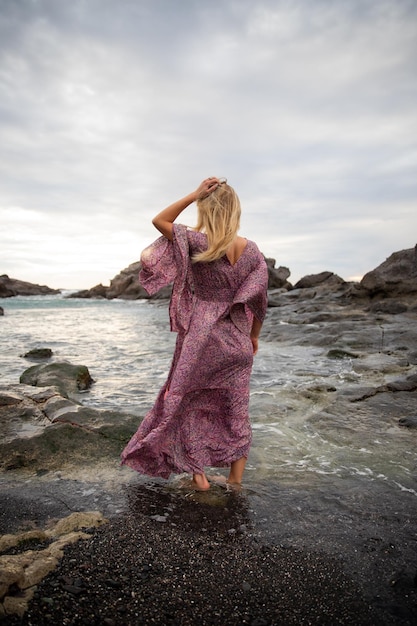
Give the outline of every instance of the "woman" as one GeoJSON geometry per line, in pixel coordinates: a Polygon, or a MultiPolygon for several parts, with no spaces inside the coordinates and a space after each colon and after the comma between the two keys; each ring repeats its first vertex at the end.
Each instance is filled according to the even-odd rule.
{"type": "Polygon", "coordinates": [[[248,415],[250,374],[267,305],[266,293],[268,277],[266,263],[255,243],[238,236],[240,217],[240,202],[235,192],[225,180],[212,177],[203,181],[196,190],[163,210],[152,221],[163,236],[142,253],[140,282],[151,295],[163,286],[174,282],[170,305],[171,329],[178,333],[174,355],[168,377],[157,398],[156,402],[122,453],[122,462],[141,473],[166,478],[172,473],[193,473],[191,486],[197,490],[208,490],[210,486],[204,471],[204,467],[230,467],[228,483],[241,484],[251,441],[251,429],[248,415]],[[195,200],[198,208],[198,223],[194,231],[173,222],[195,200]]]}

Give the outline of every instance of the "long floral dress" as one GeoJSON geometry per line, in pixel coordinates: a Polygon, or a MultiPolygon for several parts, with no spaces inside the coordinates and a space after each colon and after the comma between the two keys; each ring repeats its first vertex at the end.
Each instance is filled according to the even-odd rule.
{"type": "Polygon", "coordinates": [[[163,286],[174,282],[170,306],[171,329],[178,333],[174,355],[168,377],[160,391],[153,407],[147,414],[122,453],[122,463],[143,474],[167,479],[171,473],[203,473],[205,467],[227,467],[234,461],[248,456],[252,437],[248,411],[249,401],[249,381],[253,363],[253,351],[250,332],[254,315],[262,322],[266,313],[268,276],[265,260],[255,243],[248,240],[243,252],[235,264],[231,264],[226,255],[213,262],[191,262],[192,255],[207,248],[207,238],[204,234],[174,223],[172,242],[162,236],[142,253],[140,282],[151,295],[163,286]]]}

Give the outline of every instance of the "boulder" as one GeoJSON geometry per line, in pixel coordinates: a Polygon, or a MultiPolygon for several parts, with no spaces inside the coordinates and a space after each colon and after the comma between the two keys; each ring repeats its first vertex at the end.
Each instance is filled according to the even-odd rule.
{"type": "Polygon", "coordinates": [[[88,298],[95,299],[93,298],[101,299],[99,298],[106,299],[109,287],[103,286],[101,283],[90,289],[86,289],[68,295],[66,298],[88,298]]]}
{"type": "Polygon", "coordinates": [[[20,378],[20,382],[23,384],[42,387],[55,386],[58,388],[61,394],[67,397],[89,389],[91,385],[94,381],[90,375],[88,368],[82,365],[73,365],[67,362],[57,362],[49,364],[41,364],[33,366],[24,371],[20,378]]]}
{"type": "Polygon", "coordinates": [[[268,289],[278,289],[282,288],[286,290],[292,289],[292,285],[288,281],[290,274],[290,270],[286,267],[280,266],[279,268],[275,268],[276,259],[269,258],[265,258],[268,270],[268,289]]]}
{"type": "Polygon", "coordinates": [[[394,253],[375,269],[365,274],[360,283],[361,287],[365,289],[372,298],[377,297],[396,297],[404,295],[417,294],[417,244],[415,248],[407,249],[394,253]]]}
{"type": "Polygon", "coordinates": [[[119,298],[129,300],[133,300],[143,298],[147,298],[148,294],[140,284],[139,281],[140,261],[138,261],[133,263],[123,270],[111,280],[109,289],[107,295],[108,299],[119,298]]]}
{"type": "Polygon", "coordinates": [[[31,350],[24,354],[24,358],[26,358],[30,360],[43,360],[51,358],[53,354],[52,350],[48,348],[36,348],[31,350]]]}
{"type": "MultiPolygon", "coordinates": [[[[90,289],[82,290],[68,295],[67,298],[97,298],[134,300],[139,299],[169,299],[172,291],[172,286],[167,286],[152,296],[149,296],[145,289],[139,284],[140,260],[133,263],[124,269],[111,280],[109,288],[100,284],[90,289]]],[[[290,270],[285,267],[275,268],[275,259],[266,258],[268,270],[269,280],[268,288],[272,289],[281,288],[288,290],[293,287],[287,280],[290,275],[290,270]]]]}
{"type": "Polygon", "coordinates": [[[48,295],[61,293],[59,289],[52,289],[44,285],[34,284],[16,279],[11,278],[7,275],[2,275],[0,278],[0,297],[6,298],[20,295],[24,296],[43,295],[48,295]]]}
{"type": "Polygon", "coordinates": [[[22,384],[0,388],[0,472],[7,472],[12,470],[23,471],[28,468],[33,472],[63,471],[65,469],[88,467],[95,463],[118,463],[121,450],[137,429],[138,417],[121,411],[95,409],[81,404],[60,394],[57,387],[47,387],[37,388],[22,384]]]}
{"type": "Polygon", "coordinates": [[[18,533],[14,535],[10,534],[0,537],[0,552],[7,552],[0,555],[0,606],[3,611],[0,615],[14,615],[23,616],[38,584],[52,571],[56,568],[64,553],[64,547],[81,539],[88,539],[92,536],[84,530],[98,527],[108,522],[99,511],[89,511],[87,512],[74,512],[66,518],[61,519],[51,528],[45,530],[39,529],[18,533]],[[39,545],[44,545],[43,549],[24,549],[35,541],[39,545]],[[17,553],[6,554],[13,547],[17,553]]]}
{"type": "Polygon", "coordinates": [[[324,271],[317,274],[307,275],[303,277],[294,285],[294,289],[304,289],[313,287],[322,286],[329,288],[338,287],[345,284],[345,281],[337,275],[332,272],[328,271],[324,271]]]}

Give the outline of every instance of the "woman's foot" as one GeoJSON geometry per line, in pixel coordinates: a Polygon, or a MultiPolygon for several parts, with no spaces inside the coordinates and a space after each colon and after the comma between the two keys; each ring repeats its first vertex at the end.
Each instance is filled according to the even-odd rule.
{"type": "Polygon", "coordinates": [[[234,486],[240,486],[242,482],[243,475],[247,460],[246,457],[242,457],[234,462],[232,462],[228,478],[227,483],[234,486]]]}
{"type": "Polygon", "coordinates": [[[193,474],[193,478],[191,484],[192,488],[199,491],[205,491],[209,489],[210,489],[210,484],[207,479],[204,473],[200,474],[193,474]]]}

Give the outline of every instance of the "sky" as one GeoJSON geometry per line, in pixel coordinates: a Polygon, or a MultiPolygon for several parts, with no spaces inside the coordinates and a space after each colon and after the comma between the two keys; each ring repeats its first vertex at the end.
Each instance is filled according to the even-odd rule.
{"type": "MultiPolygon", "coordinates": [[[[108,283],[120,271],[140,258],[140,251],[158,236],[150,221],[161,209],[195,189],[208,176],[226,177],[238,193],[242,206],[241,235],[256,241],[262,252],[290,270],[293,285],[302,276],[329,270],[348,280],[358,280],[396,251],[416,246],[417,240],[417,2],[413,0],[57,0],[0,0],[0,274],[56,288],[80,289],[108,283]]],[[[192,226],[197,222],[194,204],[181,215],[179,221],[192,226]]]]}

